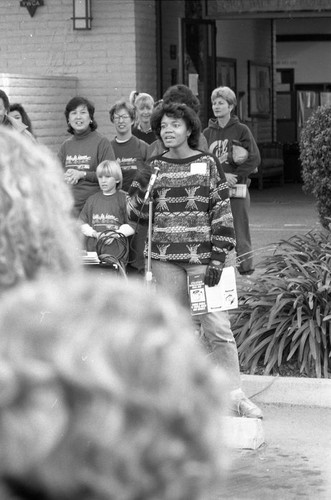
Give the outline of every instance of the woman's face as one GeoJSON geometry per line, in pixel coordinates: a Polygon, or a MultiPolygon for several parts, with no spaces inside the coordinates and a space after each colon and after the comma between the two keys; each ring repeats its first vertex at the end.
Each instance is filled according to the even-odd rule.
{"type": "Polygon", "coordinates": [[[215,117],[217,118],[221,118],[230,117],[231,112],[233,108],[233,105],[229,104],[225,99],[221,97],[218,97],[213,100],[212,105],[213,112],[215,117]]]}
{"type": "Polygon", "coordinates": [[[187,144],[188,137],[190,136],[191,132],[188,128],[185,121],[181,118],[177,118],[165,115],[164,115],[161,121],[161,128],[160,135],[163,142],[166,148],[177,148],[183,145],[187,144]]]}
{"type": "Polygon", "coordinates": [[[153,104],[150,102],[146,101],[142,101],[136,108],[136,112],[137,118],[139,123],[143,123],[147,125],[151,124],[150,123],[150,119],[153,111],[153,104]]]}
{"type": "Polygon", "coordinates": [[[113,121],[118,135],[127,135],[131,130],[132,124],[133,126],[133,121],[127,109],[125,108],[121,108],[113,114],[113,121]]]}
{"type": "Polygon", "coordinates": [[[9,116],[22,123],[23,123],[22,117],[19,111],[17,110],[13,110],[15,111],[11,111],[8,113],[8,117],[9,116]]]}
{"type": "Polygon", "coordinates": [[[74,131],[75,134],[81,134],[85,132],[89,128],[91,119],[88,109],[85,105],[80,105],[69,113],[68,122],[74,131]]]}

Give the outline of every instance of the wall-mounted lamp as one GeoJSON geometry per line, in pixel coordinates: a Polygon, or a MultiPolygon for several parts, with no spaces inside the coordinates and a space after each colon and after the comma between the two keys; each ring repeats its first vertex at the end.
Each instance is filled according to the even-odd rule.
{"type": "Polygon", "coordinates": [[[91,4],[92,0],[73,0],[73,30],[90,30],[91,28],[92,15],[91,10],[91,4]]]}

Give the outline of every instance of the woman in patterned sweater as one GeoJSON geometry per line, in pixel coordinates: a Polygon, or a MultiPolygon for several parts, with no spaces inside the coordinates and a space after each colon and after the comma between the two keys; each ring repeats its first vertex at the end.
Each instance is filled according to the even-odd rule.
{"type": "MultiPolygon", "coordinates": [[[[157,108],[152,115],[152,127],[158,137],[162,140],[167,151],[160,155],[150,159],[146,175],[139,175],[130,188],[129,218],[136,222],[140,219],[148,220],[148,205],[145,201],[145,193],[151,170],[158,173],[152,194],[153,206],[153,215],[151,249],[153,276],[158,287],[188,307],[187,279],[189,275],[204,273],[206,285],[214,286],[219,282],[226,256],[235,244],[233,222],[226,179],[218,160],[211,154],[196,150],[201,129],[198,116],[192,109],[184,104],[173,103],[157,108]]],[[[196,323],[201,324],[212,349],[212,355],[217,364],[223,367],[228,375],[234,412],[249,417],[262,418],[262,412],[256,405],[246,398],[241,389],[240,375],[237,349],[227,313],[222,311],[203,313],[193,318],[196,323]]]]}

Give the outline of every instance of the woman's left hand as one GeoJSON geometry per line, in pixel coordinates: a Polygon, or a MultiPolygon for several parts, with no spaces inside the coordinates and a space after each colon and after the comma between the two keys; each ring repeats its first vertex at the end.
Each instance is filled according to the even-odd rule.
{"type": "Polygon", "coordinates": [[[230,173],[225,173],[227,183],[229,187],[234,187],[236,185],[238,176],[234,174],[230,173]]]}
{"type": "Polygon", "coordinates": [[[205,284],[209,286],[210,287],[212,287],[218,284],[220,280],[222,273],[224,265],[223,263],[215,260],[211,260],[206,270],[205,279],[205,284]]]}
{"type": "Polygon", "coordinates": [[[84,173],[78,170],[74,169],[68,169],[64,175],[65,181],[68,184],[74,185],[77,184],[80,179],[83,178],[84,174],[84,173]]]}

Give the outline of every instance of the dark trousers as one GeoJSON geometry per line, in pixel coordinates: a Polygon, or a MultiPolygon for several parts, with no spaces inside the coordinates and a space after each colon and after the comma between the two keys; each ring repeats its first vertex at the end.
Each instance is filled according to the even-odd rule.
{"type": "Polygon", "coordinates": [[[132,271],[135,273],[144,274],[145,268],[145,260],[143,252],[144,252],[145,244],[147,236],[148,228],[148,224],[144,225],[138,224],[135,234],[130,237],[129,263],[128,268],[128,272],[132,271]]]}
{"type": "Polygon", "coordinates": [[[250,198],[249,191],[248,188],[246,198],[231,198],[230,200],[236,238],[237,267],[239,272],[246,272],[254,269],[253,261],[251,240],[249,224],[249,218],[250,198]]]}

